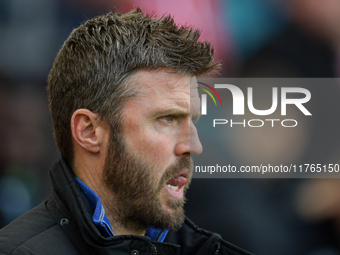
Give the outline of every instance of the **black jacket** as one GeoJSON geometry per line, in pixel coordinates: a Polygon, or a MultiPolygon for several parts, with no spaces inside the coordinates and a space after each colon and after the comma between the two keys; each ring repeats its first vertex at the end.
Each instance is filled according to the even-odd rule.
{"type": "Polygon", "coordinates": [[[221,254],[239,255],[247,253],[221,239],[219,235],[197,228],[190,220],[186,219],[182,228],[175,232],[169,232],[164,242],[153,242],[149,237],[143,236],[126,235],[109,237],[103,237],[92,222],[91,216],[93,212],[91,207],[81,191],[76,180],[64,161],[60,160],[55,166],[51,172],[51,177],[54,189],[52,198],[48,201],[41,204],[0,230],[0,254],[24,255],[28,254],[43,255],[56,254],[60,255],[77,254],[113,254],[117,255],[130,254],[136,255],[153,254],[163,254],[167,255],[184,254],[206,255],[221,254]]]}

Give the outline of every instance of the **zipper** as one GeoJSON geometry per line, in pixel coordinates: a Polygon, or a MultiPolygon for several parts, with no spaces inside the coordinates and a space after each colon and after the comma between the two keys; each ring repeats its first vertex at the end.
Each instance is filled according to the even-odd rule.
{"type": "Polygon", "coordinates": [[[216,250],[214,254],[214,255],[218,255],[220,248],[220,243],[218,243],[217,246],[216,250]]]}
{"type": "Polygon", "coordinates": [[[151,250],[153,255],[157,255],[157,249],[155,245],[151,243],[151,250]]]}

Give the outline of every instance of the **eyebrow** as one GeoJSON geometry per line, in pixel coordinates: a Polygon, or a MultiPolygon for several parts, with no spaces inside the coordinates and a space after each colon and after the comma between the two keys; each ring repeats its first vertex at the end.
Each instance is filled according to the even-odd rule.
{"type": "Polygon", "coordinates": [[[155,116],[163,116],[170,115],[178,117],[186,117],[190,116],[190,113],[184,110],[182,110],[178,108],[170,108],[168,109],[167,109],[156,111],[155,116]]]}
{"type": "MultiPolygon", "coordinates": [[[[156,113],[152,115],[156,117],[156,118],[158,117],[170,115],[178,118],[182,118],[189,117],[190,115],[190,113],[184,110],[177,108],[170,108],[168,109],[161,110],[154,112],[156,113]]],[[[200,111],[196,111],[192,116],[192,121],[198,121],[201,116],[201,115],[200,111]]]]}

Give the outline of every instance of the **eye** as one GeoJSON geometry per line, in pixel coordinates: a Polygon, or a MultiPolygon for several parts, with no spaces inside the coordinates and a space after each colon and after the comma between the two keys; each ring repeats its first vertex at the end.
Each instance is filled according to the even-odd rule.
{"type": "Polygon", "coordinates": [[[174,116],[168,115],[163,117],[165,121],[169,122],[173,121],[173,117],[174,116]]]}

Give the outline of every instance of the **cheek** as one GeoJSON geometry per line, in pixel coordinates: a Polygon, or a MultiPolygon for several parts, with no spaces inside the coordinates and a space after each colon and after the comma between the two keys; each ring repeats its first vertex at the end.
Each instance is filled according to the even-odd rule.
{"type": "Polygon", "coordinates": [[[173,160],[175,147],[175,143],[177,135],[170,132],[174,132],[169,128],[161,128],[158,124],[154,122],[152,123],[136,117],[136,115],[128,115],[132,117],[125,118],[124,125],[124,133],[126,145],[130,152],[134,154],[142,160],[159,170],[164,169],[171,164],[173,160]]]}
{"type": "Polygon", "coordinates": [[[125,137],[128,148],[132,149],[137,155],[149,161],[149,163],[154,164],[159,161],[170,160],[166,159],[167,155],[170,157],[173,140],[166,135],[157,133],[158,132],[153,132],[153,129],[146,126],[138,125],[129,125],[125,131],[125,137]]]}
{"type": "Polygon", "coordinates": [[[159,166],[161,165],[158,163],[166,163],[171,159],[172,151],[172,145],[170,140],[164,137],[154,136],[147,139],[143,139],[143,141],[139,146],[139,151],[144,154],[146,158],[150,160],[152,164],[159,166]]]}

